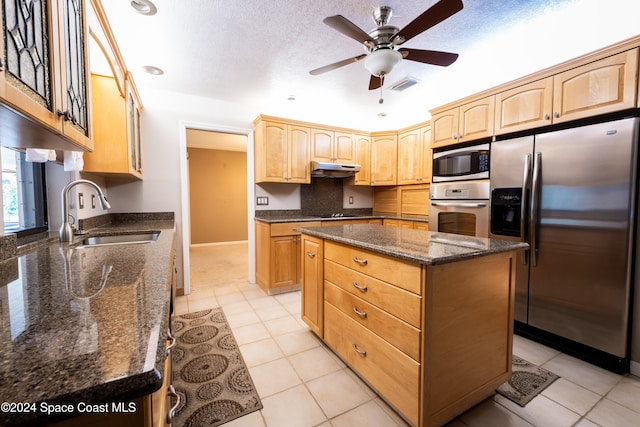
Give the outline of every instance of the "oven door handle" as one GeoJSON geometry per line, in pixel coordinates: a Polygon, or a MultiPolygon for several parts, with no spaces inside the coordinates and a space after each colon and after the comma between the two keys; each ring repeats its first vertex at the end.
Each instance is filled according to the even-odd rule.
{"type": "Polygon", "coordinates": [[[487,203],[477,202],[468,203],[462,202],[431,202],[431,206],[438,207],[449,207],[472,208],[482,208],[487,206],[487,203]]]}

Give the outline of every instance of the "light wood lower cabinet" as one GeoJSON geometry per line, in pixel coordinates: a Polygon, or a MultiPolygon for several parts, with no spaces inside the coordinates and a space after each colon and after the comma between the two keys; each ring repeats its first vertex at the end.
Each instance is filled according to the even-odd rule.
{"type": "Polygon", "coordinates": [[[294,228],[320,226],[320,221],[304,222],[276,223],[272,224],[256,221],[256,283],[269,295],[296,290],[300,289],[301,279],[300,256],[300,234],[294,228]]]}
{"type": "Polygon", "coordinates": [[[495,388],[506,381],[511,375],[514,282],[511,253],[490,255],[442,265],[421,265],[367,250],[302,234],[302,244],[313,256],[303,261],[304,269],[308,269],[303,282],[303,320],[360,376],[413,426],[440,426],[494,393],[495,388]],[[324,258],[321,266],[318,260],[319,256],[324,258]]]}

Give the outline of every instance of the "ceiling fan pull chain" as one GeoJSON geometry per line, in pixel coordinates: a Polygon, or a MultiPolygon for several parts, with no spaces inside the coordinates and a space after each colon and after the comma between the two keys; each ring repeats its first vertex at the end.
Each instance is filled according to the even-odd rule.
{"type": "Polygon", "coordinates": [[[380,93],[379,104],[383,104],[384,101],[382,93],[383,89],[384,79],[384,75],[381,75],[380,78],[381,82],[380,87],[380,93]]]}

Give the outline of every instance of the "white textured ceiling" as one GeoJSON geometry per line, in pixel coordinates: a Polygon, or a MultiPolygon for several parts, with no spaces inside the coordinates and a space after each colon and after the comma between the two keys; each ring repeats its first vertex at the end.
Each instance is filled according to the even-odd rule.
{"type": "MultiPolygon", "coordinates": [[[[322,23],[326,16],[341,14],[367,32],[375,27],[370,15],[374,8],[384,4],[370,0],[154,0],[158,11],[155,16],[144,16],[135,12],[127,0],[102,0],[103,4],[128,68],[132,71],[143,100],[149,91],[169,91],[238,103],[260,113],[369,130],[401,128],[429,118],[429,109],[638,34],[637,18],[640,14],[640,0],[463,0],[465,9],[406,43],[402,47],[449,51],[461,54],[458,61],[449,67],[437,67],[404,60],[387,78],[385,87],[409,75],[420,79],[421,83],[402,92],[383,91],[384,104],[377,103],[381,92],[368,90],[369,76],[361,61],[319,76],[309,76],[309,70],[364,53],[360,44],[322,23]],[[140,71],[143,65],[154,65],[166,71],[162,76],[149,76],[140,71]],[[287,101],[288,95],[296,95],[296,101],[287,101]]],[[[433,0],[383,0],[395,10],[390,25],[401,28],[437,1],[433,0]]]]}

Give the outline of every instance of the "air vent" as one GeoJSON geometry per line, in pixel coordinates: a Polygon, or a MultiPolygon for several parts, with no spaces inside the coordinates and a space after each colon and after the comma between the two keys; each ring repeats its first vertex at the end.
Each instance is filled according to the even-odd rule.
{"type": "Polygon", "coordinates": [[[413,77],[408,76],[392,85],[389,90],[397,91],[399,92],[404,90],[420,82],[419,80],[413,77]]]}

